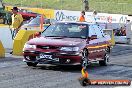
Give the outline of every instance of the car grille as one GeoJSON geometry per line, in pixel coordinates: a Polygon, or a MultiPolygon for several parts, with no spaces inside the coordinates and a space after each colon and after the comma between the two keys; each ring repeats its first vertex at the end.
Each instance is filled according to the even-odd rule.
{"type": "Polygon", "coordinates": [[[54,46],[47,46],[37,45],[37,48],[44,49],[58,49],[60,47],[54,46]]]}

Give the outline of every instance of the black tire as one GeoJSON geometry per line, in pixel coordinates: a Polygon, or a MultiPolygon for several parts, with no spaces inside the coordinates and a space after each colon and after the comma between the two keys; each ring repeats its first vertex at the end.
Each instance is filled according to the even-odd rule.
{"type": "Polygon", "coordinates": [[[86,49],[84,49],[82,53],[82,55],[81,66],[85,68],[88,66],[88,50],[86,49]]]}
{"type": "Polygon", "coordinates": [[[30,66],[36,67],[38,63],[27,62],[27,65],[30,66]]]}
{"type": "Polygon", "coordinates": [[[105,59],[100,61],[99,62],[100,66],[107,66],[109,62],[110,52],[110,50],[108,49],[106,49],[106,52],[103,59],[105,59]]]}

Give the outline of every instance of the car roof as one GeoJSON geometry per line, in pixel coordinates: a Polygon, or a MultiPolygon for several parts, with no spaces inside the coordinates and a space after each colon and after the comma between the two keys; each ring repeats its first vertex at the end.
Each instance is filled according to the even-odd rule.
{"type": "Polygon", "coordinates": [[[59,21],[55,23],[73,23],[82,24],[86,24],[90,25],[91,24],[96,24],[94,23],[86,22],[82,22],[76,21],[78,22],[74,21],[59,21]]]}

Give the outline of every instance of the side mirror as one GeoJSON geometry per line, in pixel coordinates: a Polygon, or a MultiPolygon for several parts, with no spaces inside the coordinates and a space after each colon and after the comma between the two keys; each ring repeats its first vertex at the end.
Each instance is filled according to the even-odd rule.
{"type": "Polygon", "coordinates": [[[29,36],[28,40],[38,37],[42,36],[41,35],[41,32],[36,32],[36,33],[29,36]]]}
{"type": "Polygon", "coordinates": [[[40,37],[41,36],[41,32],[36,32],[34,35],[34,37],[40,37]]]}
{"type": "Polygon", "coordinates": [[[90,40],[92,40],[97,39],[97,35],[92,35],[90,38],[90,40]]]}

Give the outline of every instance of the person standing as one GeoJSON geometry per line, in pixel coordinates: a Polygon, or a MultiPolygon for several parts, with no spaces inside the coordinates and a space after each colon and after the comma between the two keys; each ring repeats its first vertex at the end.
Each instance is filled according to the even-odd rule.
{"type": "Polygon", "coordinates": [[[97,11],[95,9],[93,12],[93,18],[95,19],[93,19],[96,24],[97,20],[97,11]]]}
{"type": "MultiPolygon", "coordinates": [[[[12,39],[15,37],[23,23],[23,19],[22,15],[18,13],[18,8],[16,7],[14,7],[11,9],[13,14],[12,17],[12,30],[14,30],[10,33],[12,33],[12,39]],[[14,32],[15,32],[15,33],[14,34],[14,32]]],[[[14,52],[12,51],[9,53],[12,54],[14,52]]]]}
{"type": "Polygon", "coordinates": [[[85,11],[83,11],[82,10],[81,15],[79,19],[80,22],[85,22],[85,11]]]}
{"type": "Polygon", "coordinates": [[[16,31],[16,35],[17,34],[19,30],[23,23],[23,19],[22,15],[18,13],[18,8],[17,7],[13,7],[13,9],[11,9],[13,14],[12,17],[12,29],[16,31]]]}

